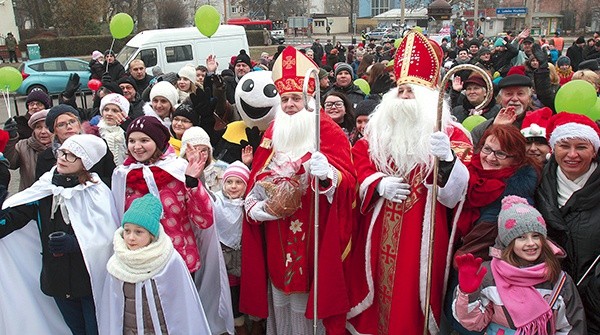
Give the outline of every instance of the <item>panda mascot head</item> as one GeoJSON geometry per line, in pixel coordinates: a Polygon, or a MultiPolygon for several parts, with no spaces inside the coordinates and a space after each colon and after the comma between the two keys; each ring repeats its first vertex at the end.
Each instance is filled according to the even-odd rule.
{"type": "Polygon", "coordinates": [[[270,122],[275,118],[276,110],[280,103],[280,97],[275,87],[272,77],[272,71],[253,71],[243,76],[240,80],[235,91],[235,100],[237,109],[247,127],[252,128],[256,126],[261,131],[266,130],[270,122]]]}

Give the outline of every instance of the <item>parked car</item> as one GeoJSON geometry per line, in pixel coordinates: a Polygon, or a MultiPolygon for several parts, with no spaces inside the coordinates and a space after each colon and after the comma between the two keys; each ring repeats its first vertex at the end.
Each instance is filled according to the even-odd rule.
{"type": "Polygon", "coordinates": [[[392,31],[392,28],[375,28],[377,29],[371,31],[366,34],[368,40],[373,39],[374,39],[378,40],[383,38],[384,36],[392,31]]]}
{"type": "Polygon", "coordinates": [[[280,45],[285,43],[285,37],[284,30],[280,29],[282,30],[272,30],[271,33],[272,44],[280,44],[280,45]]]}
{"type": "Polygon", "coordinates": [[[26,95],[35,89],[40,89],[49,94],[56,94],[63,91],[72,73],[76,73],[80,76],[81,89],[89,91],[87,84],[91,74],[89,70],[88,62],[77,58],[57,57],[55,58],[45,58],[37,60],[30,60],[20,65],[19,70],[21,72],[23,79],[21,86],[17,89],[17,94],[26,95]]]}

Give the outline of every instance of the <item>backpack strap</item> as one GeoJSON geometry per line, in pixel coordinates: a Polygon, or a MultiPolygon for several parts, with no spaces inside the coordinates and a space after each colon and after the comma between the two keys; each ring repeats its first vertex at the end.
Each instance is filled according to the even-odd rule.
{"type": "Polygon", "coordinates": [[[548,303],[549,304],[551,308],[553,308],[564,285],[566,280],[566,275],[564,271],[561,271],[559,278],[554,286],[552,294],[550,299],[548,303]]]}

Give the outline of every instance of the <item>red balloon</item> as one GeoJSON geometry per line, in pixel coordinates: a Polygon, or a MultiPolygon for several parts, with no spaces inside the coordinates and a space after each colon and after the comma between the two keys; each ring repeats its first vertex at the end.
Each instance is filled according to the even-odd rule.
{"type": "Polygon", "coordinates": [[[89,89],[93,91],[97,91],[102,85],[102,83],[100,80],[96,79],[93,79],[89,80],[87,85],[89,89]]]}

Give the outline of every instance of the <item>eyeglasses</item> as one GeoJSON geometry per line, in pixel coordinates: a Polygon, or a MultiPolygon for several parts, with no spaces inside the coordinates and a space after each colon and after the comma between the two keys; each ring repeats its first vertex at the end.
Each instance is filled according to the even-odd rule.
{"type": "Polygon", "coordinates": [[[74,126],[74,125],[79,123],[79,120],[75,119],[71,119],[71,120],[63,122],[61,122],[55,125],[55,129],[63,129],[67,127],[68,126],[74,126]]]}
{"type": "Polygon", "coordinates": [[[61,149],[58,149],[57,152],[57,158],[62,158],[68,162],[73,163],[79,159],[81,159],[72,153],[61,149]]]}
{"type": "Polygon", "coordinates": [[[492,149],[488,146],[484,146],[481,150],[481,152],[487,155],[495,154],[493,155],[499,160],[503,160],[505,159],[514,157],[514,155],[509,155],[505,152],[500,150],[494,150],[492,149]]]}
{"type": "Polygon", "coordinates": [[[172,122],[173,123],[192,124],[191,123],[193,122],[189,120],[190,119],[179,117],[175,117],[172,122]]]}
{"type": "Polygon", "coordinates": [[[41,108],[45,107],[43,103],[36,101],[32,101],[28,103],[27,106],[31,108],[32,107],[41,107],[41,108]]]}
{"type": "Polygon", "coordinates": [[[344,102],[341,100],[337,100],[339,101],[331,102],[325,102],[324,105],[325,108],[332,108],[334,105],[337,109],[338,108],[344,107],[344,102]]]}

